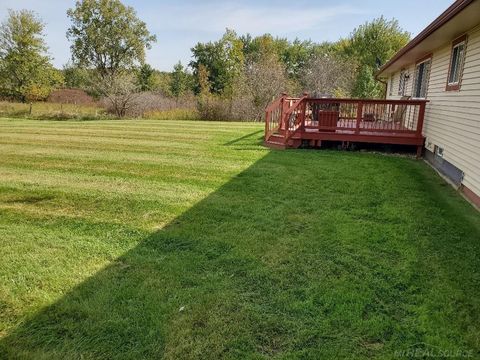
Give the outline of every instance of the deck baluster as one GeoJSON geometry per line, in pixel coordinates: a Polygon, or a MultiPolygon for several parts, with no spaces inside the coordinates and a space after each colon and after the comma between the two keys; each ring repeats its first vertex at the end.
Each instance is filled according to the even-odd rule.
{"type": "Polygon", "coordinates": [[[359,134],[360,132],[360,124],[362,120],[363,108],[363,103],[362,101],[358,101],[357,105],[356,124],[356,131],[355,129],[356,134],[359,134]]]}

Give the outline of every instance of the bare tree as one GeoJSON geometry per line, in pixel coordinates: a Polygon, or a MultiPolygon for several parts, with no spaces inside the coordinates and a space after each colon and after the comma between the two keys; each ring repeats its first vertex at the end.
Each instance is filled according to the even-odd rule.
{"type": "Polygon", "coordinates": [[[235,119],[247,119],[260,121],[263,117],[265,107],[277,96],[282,92],[287,90],[288,82],[285,66],[280,62],[276,54],[268,53],[263,53],[258,58],[247,61],[243,73],[238,77],[234,87],[234,95],[232,99],[231,111],[232,115],[235,119]]]}
{"type": "Polygon", "coordinates": [[[327,94],[331,96],[349,96],[354,86],[356,71],[356,65],[353,61],[339,57],[333,54],[323,53],[312,56],[301,75],[301,81],[305,90],[312,94],[327,94]]]}
{"type": "Polygon", "coordinates": [[[134,108],[137,104],[138,90],[138,86],[134,74],[123,72],[125,73],[120,73],[110,76],[104,76],[101,81],[97,81],[97,91],[104,96],[107,103],[108,110],[113,113],[119,118],[123,117],[129,113],[135,113],[134,108]]]}

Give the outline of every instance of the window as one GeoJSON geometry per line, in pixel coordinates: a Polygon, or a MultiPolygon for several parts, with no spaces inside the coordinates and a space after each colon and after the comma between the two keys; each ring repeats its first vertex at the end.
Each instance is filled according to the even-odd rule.
{"type": "Polygon", "coordinates": [[[466,43],[466,37],[465,35],[455,40],[452,44],[452,48],[446,89],[447,91],[456,90],[460,89],[461,78],[462,74],[465,55],[466,43]]]}
{"type": "Polygon", "coordinates": [[[404,96],[405,93],[406,83],[408,79],[408,76],[405,70],[403,68],[400,73],[398,89],[398,95],[404,96]]]}
{"type": "Polygon", "coordinates": [[[443,148],[436,145],[434,147],[434,151],[435,155],[439,156],[439,157],[443,158],[444,153],[444,149],[443,148]]]}
{"type": "Polygon", "coordinates": [[[415,70],[415,81],[413,91],[413,98],[426,98],[427,88],[431,62],[431,57],[429,56],[417,63],[415,70]]]}
{"type": "Polygon", "coordinates": [[[390,76],[389,81],[389,96],[392,96],[393,94],[393,76],[394,75],[390,76]]]}

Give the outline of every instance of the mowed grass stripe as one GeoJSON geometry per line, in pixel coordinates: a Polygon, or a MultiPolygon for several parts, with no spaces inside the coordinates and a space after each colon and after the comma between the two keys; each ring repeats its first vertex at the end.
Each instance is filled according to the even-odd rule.
{"type": "Polygon", "coordinates": [[[180,133],[174,129],[166,129],[150,128],[143,131],[135,130],[130,130],[118,128],[113,129],[95,128],[76,128],[68,129],[61,127],[57,128],[40,129],[28,128],[20,129],[14,128],[2,129],[2,134],[27,134],[48,135],[67,136],[72,135],[97,137],[114,138],[138,139],[139,137],[143,137],[147,139],[160,139],[158,138],[177,140],[183,140],[187,139],[192,140],[210,139],[213,134],[198,133],[188,132],[184,134],[180,133]]]}
{"type": "Polygon", "coordinates": [[[66,191],[80,192],[85,191],[94,192],[98,194],[110,194],[114,196],[130,197],[148,199],[160,193],[165,201],[188,201],[193,199],[194,202],[209,192],[196,186],[187,184],[181,184],[159,180],[154,181],[145,179],[138,181],[131,179],[119,177],[110,177],[102,175],[93,175],[79,171],[75,172],[66,172],[50,171],[41,169],[24,169],[0,167],[0,184],[4,185],[13,184],[32,185],[50,188],[57,188],[66,191]]]}
{"type": "MultiPolygon", "coordinates": [[[[225,154],[225,152],[214,154],[207,152],[202,156],[194,156],[197,151],[174,151],[173,149],[169,152],[156,152],[124,150],[102,150],[98,147],[79,146],[74,147],[65,145],[53,147],[45,144],[31,144],[21,144],[7,145],[2,147],[3,153],[6,157],[14,157],[18,155],[20,160],[22,157],[43,158],[50,158],[64,160],[73,160],[75,164],[80,159],[97,161],[101,162],[125,164],[136,163],[147,165],[167,165],[184,167],[188,168],[187,175],[191,171],[212,169],[222,173],[230,173],[250,164],[252,154],[264,154],[268,151],[264,149],[251,149],[254,151],[240,151],[234,156],[225,154]]],[[[158,170],[163,171],[163,167],[158,170]]]]}
{"type": "Polygon", "coordinates": [[[183,149],[187,150],[205,146],[210,146],[206,140],[200,140],[194,143],[183,140],[170,140],[166,138],[146,140],[139,140],[123,138],[89,137],[77,137],[74,135],[63,136],[49,135],[39,135],[31,134],[27,135],[15,134],[10,134],[1,137],[0,142],[4,144],[26,144],[33,143],[53,145],[63,145],[66,143],[72,146],[89,146],[89,148],[103,146],[109,149],[128,149],[157,152],[170,148],[177,149],[183,149]]]}
{"type": "Polygon", "coordinates": [[[148,233],[116,224],[97,223],[82,219],[73,221],[62,218],[44,218],[36,220],[28,214],[11,213],[0,210],[0,234],[2,249],[2,256],[0,274],[0,290],[2,309],[0,321],[2,331],[19,323],[18,319],[33,316],[38,309],[39,304],[48,304],[56,301],[69,289],[98,272],[123,253],[134,247],[148,233]],[[18,219],[29,219],[20,223],[18,219]]]}
{"type": "MultiPolygon", "coordinates": [[[[3,216],[22,217],[28,218],[32,220],[38,220],[40,226],[45,225],[45,221],[50,220],[58,221],[63,226],[66,221],[70,219],[77,219],[85,223],[90,223],[93,227],[105,223],[106,218],[112,226],[120,226],[127,223],[139,230],[150,231],[158,230],[169,224],[178,214],[188,209],[185,203],[183,206],[157,203],[148,206],[147,204],[130,201],[127,203],[121,203],[116,206],[115,210],[99,205],[95,199],[86,199],[79,195],[73,194],[66,199],[59,196],[51,200],[47,200],[33,204],[27,201],[23,202],[19,199],[7,204],[0,204],[3,216]],[[93,215],[90,206],[95,206],[98,208],[93,215]],[[83,202],[79,205],[74,200],[82,200],[83,202]],[[133,213],[137,209],[137,214],[133,213]]],[[[115,203],[119,203],[118,198],[115,203]]]]}
{"type": "Polygon", "coordinates": [[[2,119],[2,124],[0,124],[0,128],[15,128],[19,129],[26,128],[42,129],[46,128],[55,129],[59,128],[66,129],[92,129],[111,130],[128,129],[136,131],[147,131],[151,129],[156,129],[159,131],[165,130],[167,132],[170,130],[176,130],[178,134],[189,132],[193,133],[198,132],[205,132],[209,134],[239,134],[239,131],[258,128],[260,124],[252,123],[211,122],[207,123],[200,121],[174,121],[140,120],[121,120],[87,121],[50,121],[26,120],[12,119],[9,121],[4,121],[7,119],[2,119]]]}
{"type": "Polygon", "coordinates": [[[115,132],[110,130],[100,131],[91,128],[89,131],[80,131],[76,129],[72,129],[71,131],[66,131],[63,129],[44,131],[34,131],[30,130],[20,131],[12,129],[8,131],[1,130],[4,137],[13,138],[17,136],[27,136],[32,135],[65,137],[69,136],[73,136],[95,138],[119,139],[146,140],[156,140],[160,137],[165,138],[166,134],[168,136],[168,140],[172,141],[189,140],[207,140],[211,137],[204,135],[194,135],[196,134],[182,136],[174,133],[169,134],[164,132],[156,131],[141,132],[135,131],[128,131],[120,130],[115,132]]]}
{"type": "Polygon", "coordinates": [[[187,162],[182,162],[180,158],[173,158],[181,164],[176,164],[166,160],[162,162],[140,163],[136,163],[132,161],[122,161],[118,160],[109,162],[97,159],[83,159],[73,164],[67,161],[71,157],[63,157],[43,156],[36,154],[35,156],[21,155],[9,156],[5,156],[0,159],[0,168],[14,168],[31,169],[32,157],[43,169],[53,172],[66,172],[71,173],[80,172],[83,174],[98,175],[102,175],[114,178],[126,178],[134,180],[148,180],[165,183],[174,182],[193,185],[197,184],[203,186],[217,186],[222,179],[222,175],[232,174],[235,169],[224,169],[219,163],[213,166],[210,164],[206,165],[192,163],[186,172],[187,162]],[[215,167],[217,170],[217,174],[212,174],[211,170],[215,167]],[[158,164],[162,164],[162,168],[158,169],[158,164]]]}
{"type": "MultiPolygon", "coordinates": [[[[44,217],[83,217],[97,221],[104,217],[116,222],[126,221],[135,222],[139,227],[152,229],[160,228],[170,220],[171,216],[165,216],[164,212],[178,212],[193,205],[197,199],[201,199],[243,168],[251,163],[251,156],[245,152],[218,152],[215,147],[223,143],[223,139],[217,143],[210,143],[209,147],[202,155],[198,151],[201,145],[199,140],[206,138],[205,134],[189,139],[196,146],[188,149],[178,140],[181,136],[170,138],[164,151],[139,151],[134,139],[131,139],[136,151],[132,152],[130,146],[119,145],[114,152],[109,147],[101,143],[92,149],[93,138],[83,138],[81,143],[72,148],[72,142],[64,139],[63,133],[54,134],[69,123],[49,122],[56,127],[50,130],[52,136],[57,137],[61,143],[45,142],[32,134],[28,144],[9,144],[2,147],[4,156],[0,160],[1,183],[19,191],[29,189],[34,192],[44,188],[50,193],[46,200],[35,202],[23,201],[21,196],[17,199],[7,199],[2,208],[9,211],[44,217]],[[112,210],[110,206],[100,206],[98,199],[110,199],[116,203],[117,209],[112,210]],[[156,188],[143,183],[144,179],[157,184],[156,188]],[[131,214],[132,209],[137,209],[139,213],[131,214]],[[97,207],[96,213],[91,211],[91,207],[97,207]],[[93,188],[86,184],[90,183],[96,184],[93,188]],[[27,178],[36,180],[26,182],[27,178]],[[89,195],[84,197],[85,189],[89,195]],[[169,195],[163,189],[169,189],[169,195]],[[41,171],[34,175],[35,171],[41,171]]],[[[124,130],[118,125],[116,132],[120,133],[124,130]]],[[[72,134],[76,134],[76,129],[72,129],[72,134]]],[[[233,140],[239,135],[235,134],[233,140]]]]}
{"type": "MultiPolygon", "coordinates": [[[[129,127],[103,127],[99,128],[85,127],[69,127],[65,126],[57,127],[49,127],[39,128],[35,126],[29,127],[18,127],[2,127],[2,133],[25,133],[48,134],[67,134],[73,132],[80,134],[91,135],[96,136],[100,134],[107,135],[111,137],[117,135],[127,135],[163,136],[167,135],[176,138],[185,138],[186,135],[191,139],[204,138],[219,135],[223,135],[227,136],[232,134],[239,135],[239,130],[215,128],[208,129],[208,133],[195,128],[187,127],[169,127],[165,128],[149,126],[142,130],[137,127],[133,128],[129,127]]],[[[250,126],[240,130],[247,132],[258,131],[257,127],[250,126]]]]}

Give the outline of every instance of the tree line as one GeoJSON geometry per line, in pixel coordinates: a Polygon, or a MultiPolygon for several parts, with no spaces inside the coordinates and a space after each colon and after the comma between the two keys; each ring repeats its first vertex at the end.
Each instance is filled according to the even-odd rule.
{"type": "Polygon", "coordinates": [[[188,65],[177,63],[171,72],[158,71],[145,62],[145,52],[156,43],[156,37],[149,32],[145,23],[139,19],[134,9],[118,0],[80,0],[66,13],[71,22],[66,34],[71,46],[71,61],[60,70],[53,67],[45,42],[44,23],[34,12],[27,10],[11,11],[0,26],[0,97],[27,102],[45,100],[53,89],[64,87],[85,89],[89,94],[107,101],[113,113],[119,117],[127,116],[143,93],[156,93],[179,101],[186,96],[193,98],[202,117],[206,119],[260,120],[266,105],[283,91],[296,96],[304,92],[320,96],[375,98],[383,96],[385,89],[384,84],[375,79],[375,71],[408,42],[411,34],[401,29],[396,19],[377,18],[354,29],[349,36],[334,42],[317,43],[310,40],[288,39],[265,34],[260,36],[240,35],[228,28],[220,39],[204,43],[199,42],[191,49],[192,59],[188,65]]]}

